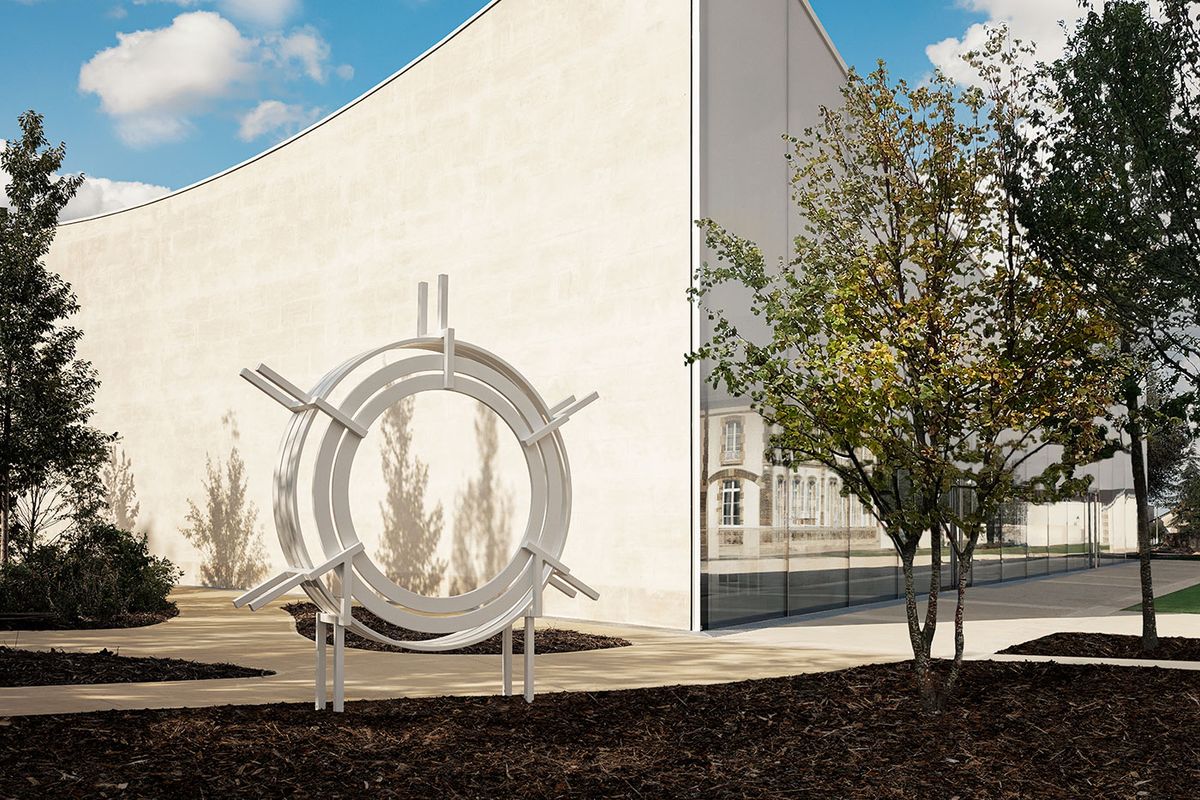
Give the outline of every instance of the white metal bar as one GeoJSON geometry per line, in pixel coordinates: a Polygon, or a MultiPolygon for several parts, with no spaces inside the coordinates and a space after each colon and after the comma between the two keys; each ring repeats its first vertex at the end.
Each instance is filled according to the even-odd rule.
{"type": "Polygon", "coordinates": [[[438,320],[439,330],[444,331],[448,326],[448,275],[443,273],[438,275],[438,320]]]}
{"type": "Polygon", "coordinates": [[[349,557],[342,562],[338,569],[338,575],[341,585],[341,593],[340,624],[347,626],[351,625],[353,621],[352,613],[354,590],[354,572],[349,557]]]}
{"type": "Polygon", "coordinates": [[[572,415],[599,398],[598,392],[594,392],[564,409],[549,422],[521,438],[522,444],[531,445],[563,425],[572,415]]]}
{"type": "Polygon", "coordinates": [[[534,686],[535,675],[534,670],[535,647],[534,624],[534,617],[527,615],[524,621],[524,640],[523,644],[524,658],[524,698],[527,703],[532,703],[535,695],[534,686]]]}
{"type": "Polygon", "coordinates": [[[342,411],[331,404],[323,398],[319,398],[312,401],[315,406],[322,411],[338,422],[349,431],[361,439],[367,435],[367,429],[360,425],[342,411]]]}
{"type": "Polygon", "coordinates": [[[543,614],[543,592],[542,575],[545,563],[543,558],[535,552],[533,560],[533,569],[532,573],[534,582],[533,591],[532,616],[540,618],[543,614]]]}
{"type": "Polygon", "coordinates": [[[522,542],[522,547],[541,559],[563,575],[569,575],[570,569],[565,564],[535,542],[529,541],[522,542]]]}
{"type": "MultiPolygon", "coordinates": [[[[594,601],[599,600],[599,592],[585,583],[573,574],[565,574],[561,573],[556,570],[557,576],[569,585],[594,601]]],[[[552,580],[556,577],[552,572],[552,580]]]]}
{"type": "Polygon", "coordinates": [[[576,597],[578,593],[574,588],[559,578],[556,570],[550,575],[548,583],[561,592],[571,598],[576,597]]]}
{"type": "Polygon", "coordinates": [[[315,624],[315,633],[314,637],[316,646],[315,659],[315,710],[325,710],[327,694],[326,679],[327,642],[328,626],[318,615],[315,624]]]}
{"type": "Polygon", "coordinates": [[[428,290],[429,286],[427,282],[421,281],[418,285],[418,316],[417,333],[418,337],[425,337],[428,333],[428,290]]]}
{"type": "Polygon", "coordinates": [[[305,573],[296,573],[284,581],[276,584],[268,591],[257,596],[248,602],[248,607],[253,611],[257,611],[268,604],[302,583],[309,578],[305,573]]]}
{"type": "Polygon", "coordinates": [[[345,666],[344,648],[345,638],[345,626],[335,623],[334,630],[333,700],[333,712],[340,712],[344,711],[344,702],[345,690],[344,686],[345,666]]]}
{"type": "Polygon", "coordinates": [[[549,416],[553,418],[557,413],[568,407],[576,401],[575,395],[569,395],[568,397],[549,409],[549,416]]]}
{"type": "Polygon", "coordinates": [[[443,335],[444,367],[443,374],[443,388],[448,389],[453,388],[454,376],[455,340],[453,328],[445,328],[443,335]]]}
{"type": "Polygon", "coordinates": [[[573,575],[568,567],[560,560],[555,557],[539,545],[533,542],[526,541],[522,544],[523,548],[539,557],[552,567],[561,579],[593,600],[598,600],[600,594],[594,589],[573,575]]]}
{"type": "Polygon", "coordinates": [[[310,398],[309,394],[277,372],[265,364],[260,363],[256,369],[256,371],[287,393],[302,403],[306,403],[310,402],[310,398]]]}
{"type": "Polygon", "coordinates": [[[235,608],[241,608],[261,593],[269,590],[281,582],[296,574],[297,571],[289,569],[276,575],[255,587],[247,591],[232,601],[235,608]]]}
{"type": "Polygon", "coordinates": [[[511,623],[505,627],[502,637],[502,695],[507,697],[512,695],[512,679],[513,639],[512,626],[511,623]]]}
{"type": "Polygon", "coordinates": [[[293,412],[300,410],[300,405],[261,376],[247,368],[243,368],[240,372],[240,376],[277,402],[293,412]]]}

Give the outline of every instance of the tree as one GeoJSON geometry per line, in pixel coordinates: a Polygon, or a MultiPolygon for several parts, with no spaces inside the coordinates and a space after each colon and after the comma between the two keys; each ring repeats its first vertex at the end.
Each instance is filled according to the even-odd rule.
{"type": "Polygon", "coordinates": [[[382,457],[382,464],[387,493],[380,507],[384,525],[379,558],[386,575],[398,584],[420,594],[433,595],[439,593],[446,566],[445,560],[435,558],[443,527],[443,510],[440,502],[428,513],[424,507],[428,480],[428,468],[412,451],[412,435],[410,427],[414,409],[414,398],[408,397],[390,407],[383,416],[381,427],[384,439],[382,457]]]}
{"type": "Polygon", "coordinates": [[[1173,514],[1172,525],[1174,532],[1171,537],[1175,546],[1184,546],[1194,549],[1200,545],[1200,466],[1193,461],[1188,463],[1182,472],[1177,498],[1172,510],[1173,514]]]}
{"type": "Polygon", "coordinates": [[[90,363],[78,358],[75,350],[82,333],[64,322],[79,309],[69,283],[47,269],[43,261],[53,240],[59,212],[74,195],[83,181],[83,175],[55,177],[65,157],[65,145],[49,146],[40,115],[30,110],[18,117],[22,137],[9,141],[0,153],[0,172],[8,173],[7,207],[0,206],[0,564],[9,561],[15,506],[23,496],[25,512],[34,511],[32,527],[23,534],[32,545],[39,530],[38,518],[48,496],[62,494],[67,516],[87,516],[95,487],[96,469],[111,438],[91,427],[92,405],[99,382],[90,363]]]}
{"type": "Polygon", "coordinates": [[[851,72],[839,110],[822,108],[820,125],[791,140],[793,200],[804,223],[790,261],[771,268],[756,245],[708,220],[700,222],[717,263],[699,269],[690,296],[705,309],[712,328],[710,341],[689,355],[689,362],[706,361],[710,383],[749,399],[771,428],[768,454],[779,462],[816,461],[838,474],[846,490],[873,511],[900,557],[905,585],[905,609],[921,701],[926,710],[939,711],[954,688],[963,658],[966,587],[976,544],[987,523],[1015,501],[1043,501],[1077,494],[1085,483],[1073,471],[1102,452],[1103,418],[1113,386],[1104,364],[1112,331],[1029,252],[1016,221],[1006,175],[1021,164],[996,131],[1025,113],[1025,85],[1014,54],[995,37],[978,62],[987,87],[958,91],[940,72],[921,88],[891,83],[884,65],[865,79],[851,72]],[[957,569],[954,659],[942,677],[929,657],[936,629],[943,546],[949,548],[957,569]],[[931,548],[932,565],[924,624],[920,620],[913,563],[924,538],[931,548]],[[728,285],[749,297],[748,307],[728,314],[713,303],[715,288],[728,285]],[[765,335],[742,334],[739,320],[765,321],[765,335]]]}
{"type": "Polygon", "coordinates": [[[498,429],[495,413],[480,404],[476,414],[475,427],[479,461],[479,473],[459,496],[456,514],[451,559],[453,577],[450,594],[461,594],[474,588],[500,572],[507,564],[511,556],[508,547],[513,504],[511,496],[505,491],[498,474],[496,462],[499,448],[498,429]]]}
{"type": "Polygon", "coordinates": [[[231,415],[226,415],[223,421],[230,430],[233,441],[228,458],[224,464],[218,459],[216,463],[206,455],[206,477],[203,483],[205,500],[202,508],[188,499],[187,526],[180,531],[202,554],[201,582],[207,586],[244,588],[256,584],[265,576],[268,567],[261,535],[257,523],[257,508],[247,497],[248,482],[244,462],[237,447],[238,431],[231,415]]]}
{"type": "Polygon", "coordinates": [[[1169,506],[1175,502],[1179,493],[1184,471],[1195,459],[1193,448],[1195,436],[1188,421],[1172,414],[1179,395],[1172,395],[1161,374],[1152,372],[1147,380],[1145,409],[1150,423],[1146,435],[1147,494],[1150,501],[1160,506],[1169,506]]]}
{"type": "Polygon", "coordinates": [[[104,502],[110,521],[121,530],[131,531],[135,529],[140,509],[136,491],[131,461],[125,451],[114,444],[109,447],[108,457],[101,471],[100,476],[104,502]]]}
{"type": "Polygon", "coordinates": [[[1166,410],[1167,422],[1146,412],[1143,391],[1155,366],[1194,386],[1194,357],[1200,354],[1194,336],[1200,292],[1200,140],[1200,122],[1196,105],[1200,88],[1200,43],[1195,24],[1196,0],[1161,0],[1162,20],[1154,18],[1145,0],[1105,0],[1102,10],[1090,12],[1074,29],[1063,57],[1050,67],[1045,103],[1053,111],[1010,133],[1027,141],[1031,169],[1018,189],[1021,220],[1040,255],[1120,327],[1120,347],[1130,357],[1119,396],[1135,494],[1143,613],[1142,648],[1149,653],[1158,645],[1151,570],[1150,494],[1143,446],[1149,428],[1196,415],[1196,392],[1182,392],[1166,410]]]}

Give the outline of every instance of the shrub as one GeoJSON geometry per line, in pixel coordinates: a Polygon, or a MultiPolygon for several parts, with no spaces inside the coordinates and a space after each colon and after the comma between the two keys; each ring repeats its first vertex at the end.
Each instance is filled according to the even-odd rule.
{"type": "Polygon", "coordinates": [[[145,534],[135,534],[106,523],[96,523],[81,530],[65,543],[39,547],[20,563],[9,564],[0,573],[0,609],[8,611],[50,611],[65,621],[113,622],[130,613],[166,611],[173,607],[167,596],[183,572],[168,560],[150,554],[145,534]]]}

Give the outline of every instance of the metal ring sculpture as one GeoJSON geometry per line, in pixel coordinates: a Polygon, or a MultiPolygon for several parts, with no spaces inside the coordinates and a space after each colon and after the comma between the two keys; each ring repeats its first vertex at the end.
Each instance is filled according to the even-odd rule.
{"type": "Polygon", "coordinates": [[[275,525],[289,568],[234,600],[255,610],[299,586],[319,609],[317,624],[316,706],[324,708],[326,625],[334,628],[334,710],[342,710],[344,697],[344,635],[346,628],[365,638],[415,651],[433,652],[464,647],[503,632],[504,694],[511,693],[511,628],[517,617],[526,617],[525,698],[533,699],[533,619],[542,613],[542,591],[548,584],[573,597],[579,591],[596,600],[599,594],[575,577],[561,561],[572,509],[570,469],[560,429],[572,414],[599,397],[594,393],[577,402],[573,396],[550,408],[530,383],[504,360],[480,347],[456,340],[448,324],[448,278],[439,275],[439,333],[431,337],[427,331],[428,285],[421,282],[418,293],[418,336],[364,352],[329,371],[308,393],[263,364],[241,376],[293,412],[282,439],[273,487],[275,525]],[[427,391],[452,391],[474,398],[497,414],[521,442],[530,481],[530,509],[520,548],[508,565],[486,583],[461,595],[428,598],[390,580],[365,552],[351,515],[349,481],[354,458],[369,429],[388,408],[405,398],[427,391]],[[305,450],[316,445],[310,498],[317,538],[309,540],[301,524],[301,466],[305,450]],[[401,628],[437,635],[425,640],[396,640],[352,615],[353,600],[379,618],[401,628]],[[388,353],[408,356],[368,374],[335,406],[329,399],[363,364],[388,353]],[[323,435],[315,432],[321,419],[327,420],[323,435]]]}

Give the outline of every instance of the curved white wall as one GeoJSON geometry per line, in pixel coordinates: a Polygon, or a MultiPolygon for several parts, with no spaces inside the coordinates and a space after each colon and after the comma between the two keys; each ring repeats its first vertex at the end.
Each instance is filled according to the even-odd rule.
{"type": "Polygon", "coordinates": [[[197,579],[197,555],[179,533],[190,497],[198,501],[205,457],[229,451],[220,417],[235,412],[254,500],[275,567],[282,564],[269,513],[272,460],[286,413],[236,377],[239,369],[264,361],[304,386],[354,352],[413,333],[416,281],[451,274],[451,322],[458,334],[506,356],[553,401],[597,388],[603,399],[574,418],[564,430],[577,485],[574,521],[565,559],[603,593],[600,603],[555,601],[550,612],[682,628],[690,622],[690,398],[683,353],[689,349],[690,135],[690,12],[688,2],[502,0],[424,59],[339,115],[271,153],[192,189],[136,209],[61,226],[48,262],[73,283],[82,305],[83,353],[100,371],[99,426],[120,432],[135,469],[143,523],[155,548],[188,569],[186,580],[197,579]]]}

